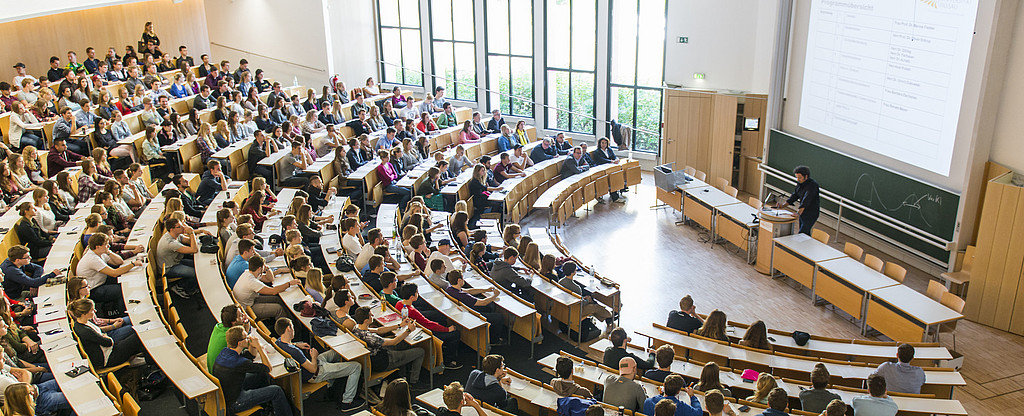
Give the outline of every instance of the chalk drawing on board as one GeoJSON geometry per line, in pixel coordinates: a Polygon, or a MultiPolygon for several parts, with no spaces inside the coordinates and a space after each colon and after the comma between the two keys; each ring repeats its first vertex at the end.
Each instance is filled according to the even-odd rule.
{"type": "MultiPolygon", "coordinates": [[[[930,205],[937,207],[933,212],[938,212],[937,208],[942,206],[942,196],[929,193],[921,195],[914,193],[909,194],[894,207],[890,208],[883,200],[877,190],[874,181],[869,173],[865,173],[860,175],[856,182],[852,199],[869,207],[879,206],[885,211],[889,213],[895,213],[906,208],[906,221],[912,221],[915,215],[929,228],[933,227],[926,214],[926,206],[930,205]],[[861,195],[862,190],[868,194],[862,199],[858,199],[858,195],[861,195]]],[[[896,214],[892,216],[896,219],[896,214]]]]}

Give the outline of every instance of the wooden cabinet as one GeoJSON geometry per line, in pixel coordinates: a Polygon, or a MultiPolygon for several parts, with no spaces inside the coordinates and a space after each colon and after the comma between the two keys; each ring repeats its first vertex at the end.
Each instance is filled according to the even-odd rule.
{"type": "Polygon", "coordinates": [[[662,163],[675,162],[675,169],[680,170],[689,165],[706,173],[709,182],[719,177],[724,178],[731,183],[735,142],[735,128],[738,100],[738,96],[721,94],[710,91],[667,89],[665,97],[664,137],[662,152],[662,163]]]}
{"type": "Polygon", "coordinates": [[[973,265],[964,313],[967,318],[976,322],[1013,333],[1024,335],[1024,189],[1011,183],[1013,173],[1007,173],[988,182],[985,193],[973,265]]]}

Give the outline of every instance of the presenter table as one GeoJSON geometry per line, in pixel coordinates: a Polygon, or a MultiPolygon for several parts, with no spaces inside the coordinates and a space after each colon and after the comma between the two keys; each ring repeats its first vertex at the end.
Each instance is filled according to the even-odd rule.
{"type": "Polygon", "coordinates": [[[846,255],[845,257],[824,261],[817,264],[818,270],[816,274],[814,286],[814,296],[822,298],[859,320],[863,318],[868,292],[874,290],[900,284],[896,281],[852,258],[846,255]]]}
{"type": "Polygon", "coordinates": [[[814,239],[810,236],[805,234],[795,234],[787,236],[775,238],[772,252],[771,269],[774,273],[776,269],[806,287],[813,289],[815,276],[817,271],[817,264],[823,261],[846,257],[844,253],[814,239]]]}
{"type": "Polygon", "coordinates": [[[943,323],[955,321],[964,318],[961,314],[904,285],[895,285],[870,291],[867,303],[866,317],[862,323],[862,334],[868,326],[896,341],[909,342],[925,341],[930,335],[936,341],[938,336],[938,326],[943,323]]]}
{"type": "Polygon", "coordinates": [[[747,262],[751,264],[757,245],[757,235],[756,231],[758,227],[758,210],[747,204],[740,202],[716,207],[718,214],[715,220],[715,235],[721,237],[735,245],[747,251],[747,262]]]}
{"type": "Polygon", "coordinates": [[[683,214],[685,218],[692,219],[710,231],[713,237],[715,234],[715,220],[716,208],[721,206],[740,203],[736,198],[732,197],[718,189],[710,186],[705,187],[691,188],[684,192],[683,201],[683,214]]]}

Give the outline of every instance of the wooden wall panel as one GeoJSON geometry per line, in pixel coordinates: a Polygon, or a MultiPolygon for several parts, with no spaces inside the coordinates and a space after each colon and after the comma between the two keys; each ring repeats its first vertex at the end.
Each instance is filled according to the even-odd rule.
{"type": "Polygon", "coordinates": [[[998,305],[999,292],[1004,278],[1012,220],[1015,215],[1016,205],[1018,199],[1017,190],[1004,187],[1001,193],[997,207],[997,213],[995,218],[998,222],[992,241],[992,245],[986,251],[990,252],[988,275],[990,279],[984,289],[984,297],[979,320],[987,325],[993,325],[998,305]]]}
{"type": "Polygon", "coordinates": [[[760,118],[760,131],[743,131],[741,143],[741,155],[762,158],[764,146],[767,135],[767,96],[762,94],[749,94],[744,97],[744,112],[743,116],[746,118],[760,118]]]}
{"type": "Polygon", "coordinates": [[[990,182],[986,194],[981,217],[992,220],[984,220],[980,223],[975,260],[972,268],[970,288],[964,311],[964,315],[969,319],[982,323],[981,314],[982,306],[985,302],[984,297],[986,286],[989,286],[990,263],[996,230],[998,223],[995,219],[998,215],[999,203],[1002,196],[1003,187],[995,186],[990,182]]]}
{"type": "Polygon", "coordinates": [[[709,157],[710,164],[708,174],[708,180],[712,181],[720,177],[725,179],[729,184],[733,186],[733,156],[735,152],[735,132],[738,103],[738,97],[731,95],[718,95],[713,96],[712,130],[710,139],[711,147],[709,157]]]}
{"type": "Polygon", "coordinates": [[[1013,192],[1007,192],[1016,195],[1008,204],[1012,202],[1014,215],[1008,218],[1007,227],[1001,227],[1009,229],[1006,247],[1007,251],[1003,275],[996,303],[998,305],[992,326],[1004,330],[1009,330],[1011,319],[1014,309],[1015,300],[1018,294],[1017,289],[1021,279],[1022,263],[1024,259],[1024,202],[1024,193],[1020,187],[1013,187],[1013,192]]]}
{"type": "Polygon", "coordinates": [[[1011,174],[1006,174],[987,182],[978,235],[976,255],[964,314],[970,319],[982,324],[1024,335],[1024,188],[1010,184],[1011,174]]]}
{"type": "MultiPolygon", "coordinates": [[[[168,0],[139,2],[64,13],[22,20],[0,24],[0,37],[5,45],[0,50],[0,62],[3,66],[0,79],[10,82],[15,74],[11,68],[16,62],[25,62],[29,74],[38,77],[49,69],[49,57],[54,56],[60,57],[62,65],[67,65],[66,52],[72,50],[77,53],[79,62],[85,61],[85,48],[92,46],[97,50],[97,58],[104,56],[108,47],[115,47],[119,55],[123,54],[125,45],[136,46],[141,37],[145,22],[152,21],[156,32],[161,41],[161,51],[177,56],[177,46],[186,45],[198,65],[200,54],[209,53],[210,48],[203,0],[185,0],[177,4],[168,0]]],[[[266,23],[252,22],[257,25],[266,23]]]]}

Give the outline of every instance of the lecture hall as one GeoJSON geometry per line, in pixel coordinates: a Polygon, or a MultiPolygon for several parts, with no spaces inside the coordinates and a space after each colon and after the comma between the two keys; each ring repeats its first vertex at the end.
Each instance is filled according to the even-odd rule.
{"type": "Polygon", "coordinates": [[[0,355],[0,403],[3,415],[295,415],[424,416],[1013,415],[1024,401],[1024,142],[1012,121],[1024,108],[1024,79],[1012,76],[1024,62],[1024,6],[1010,0],[59,0],[9,2],[0,17],[0,89],[0,355]]]}

